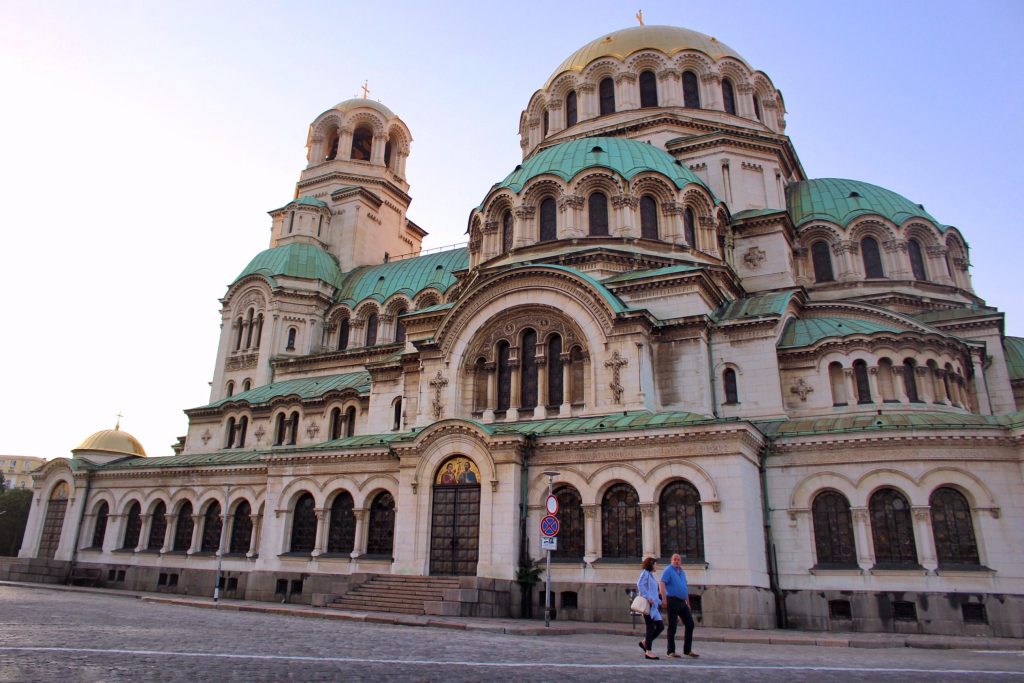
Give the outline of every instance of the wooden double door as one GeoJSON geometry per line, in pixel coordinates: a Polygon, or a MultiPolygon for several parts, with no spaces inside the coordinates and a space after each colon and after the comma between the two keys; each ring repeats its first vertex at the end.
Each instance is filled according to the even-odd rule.
{"type": "Polygon", "coordinates": [[[480,485],[457,484],[453,485],[435,485],[433,489],[433,500],[430,553],[430,575],[475,575],[477,570],[479,541],[480,485]]]}

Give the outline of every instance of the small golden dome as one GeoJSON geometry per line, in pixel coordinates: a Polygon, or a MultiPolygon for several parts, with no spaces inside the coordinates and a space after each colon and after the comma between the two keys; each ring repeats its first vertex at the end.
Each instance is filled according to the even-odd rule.
{"type": "Polygon", "coordinates": [[[624,61],[629,55],[644,49],[656,49],[671,57],[684,50],[696,50],[704,53],[716,61],[726,56],[744,60],[731,48],[713,37],[684,28],[668,26],[639,26],[621,30],[608,34],[586,44],[571,55],[557,68],[549,79],[545,87],[549,86],[562,73],[569,71],[579,72],[596,59],[610,56],[624,61]]]}
{"type": "Polygon", "coordinates": [[[114,429],[103,430],[95,433],[83,440],[72,452],[83,451],[96,451],[145,457],[146,453],[142,445],[134,436],[115,427],[114,429]]]}

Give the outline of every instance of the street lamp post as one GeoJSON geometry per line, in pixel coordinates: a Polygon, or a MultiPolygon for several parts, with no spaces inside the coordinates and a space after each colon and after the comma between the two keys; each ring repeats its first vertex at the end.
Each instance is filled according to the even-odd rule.
{"type": "MultiPolygon", "coordinates": [[[[545,589],[545,610],[544,614],[545,620],[545,628],[550,627],[551,607],[550,573],[551,561],[551,551],[549,548],[546,552],[545,589]]],[[[557,471],[546,471],[542,473],[548,477],[548,496],[552,496],[552,484],[553,478],[561,474],[557,471]]]]}
{"type": "Polygon", "coordinates": [[[220,595],[220,587],[222,572],[222,560],[225,536],[227,528],[229,499],[231,484],[227,482],[226,487],[224,503],[222,507],[222,525],[217,554],[214,594],[213,599],[215,603],[218,603],[220,595]]]}

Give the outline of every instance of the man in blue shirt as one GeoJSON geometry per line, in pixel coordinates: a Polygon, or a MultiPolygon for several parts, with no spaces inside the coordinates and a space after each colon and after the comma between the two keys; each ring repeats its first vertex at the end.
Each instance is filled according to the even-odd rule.
{"type": "Polygon", "coordinates": [[[689,603],[688,586],[680,555],[674,553],[671,558],[671,564],[663,571],[660,581],[662,594],[666,596],[668,609],[667,648],[667,656],[671,658],[680,658],[679,654],[675,652],[675,636],[677,628],[677,619],[681,618],[684,626],[684,640],[683,655],[698,658],[698,653],[691,652],[694,624],[689,603]]]}

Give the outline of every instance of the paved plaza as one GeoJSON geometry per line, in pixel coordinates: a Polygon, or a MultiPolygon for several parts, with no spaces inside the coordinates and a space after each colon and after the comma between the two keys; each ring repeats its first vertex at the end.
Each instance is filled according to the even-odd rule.
{"type": "MultiPolygon", "coordinates": [[[[1024,681],[1024,655],[1019,651],[931,650],[908,648],[870,649],[696,641],[700,659],[643,661],[634,636],[605,634],[517,635],[476,630],[404,626],[210,609],[145,601],[124,594],[78,592],[0,585],[0,681],[323,681],[346,680],[475,681],[486,680],[547,681],[619,681],[655,677],[660,680],[811,681],[887,680],[892,681],[1024,681]]],[[[657,653],[664,654],[664,637],[656,643],[657,653]]]]}

